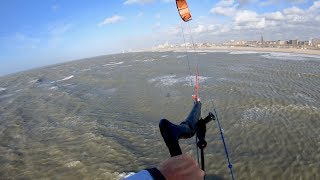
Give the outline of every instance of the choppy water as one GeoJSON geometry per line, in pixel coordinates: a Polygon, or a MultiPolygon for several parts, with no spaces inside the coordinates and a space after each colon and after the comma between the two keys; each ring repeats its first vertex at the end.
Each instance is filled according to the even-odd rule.
{"type": "MultiPolygon", "coordinates": [[[[192,84],[193,74],[189,73],[185,54],[177,52],[132,53],[104,56],[67,63],[16,74],[0,78],[0,179],[116,179],[130,172],[135,172],[148,167],[155,166],[168,157],[169,153],[158,130],[158,121],[164,117],[175,122],[181,121],[192,107],[192,84]]],[[[281,53],[258,53],[233,51],[235,52],[212,52],[190,53],[190,61],[192,69],[198,61],[201,78],[201,97],[203,104],[203,116],[211,110],[210,100],[213,96],[221,120],[236,179],[320,179],[320,57],[281,53]]],[[[216,123],[212,123],[207,132],[206,167],[209,178],[222,179],[229,179],[227,164],[216,123]]],[[[194,139],[180,141],[183,151],[195,154],[194,139]]]]}

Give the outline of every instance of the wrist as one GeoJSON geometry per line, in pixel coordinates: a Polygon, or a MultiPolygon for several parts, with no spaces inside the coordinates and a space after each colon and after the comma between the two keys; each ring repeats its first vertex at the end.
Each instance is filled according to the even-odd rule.
{"type": "Polygon", "coordinates": [[[165,177],[159,169],[154,167],[154,168],[145,169],[150,173],[150,174],[153,178],[155,180],[166,180],[166,179],[165,177]]]}

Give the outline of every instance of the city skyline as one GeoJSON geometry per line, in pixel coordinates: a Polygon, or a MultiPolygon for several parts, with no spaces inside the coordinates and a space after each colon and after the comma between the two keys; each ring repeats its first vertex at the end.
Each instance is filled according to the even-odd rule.
{"type": "Polygon", "coordinates": [[[232,39],[237,40],[246,39],[263,35],[265,39],[299,39],[320,38],[320,1],[304,0],[285,0],[280,2],[272,0],[223,0],[219,1],[213,0],[188,0],[193,20],[181,25],[181,21],[176,9],[174,0],[144,0],[100,1],[63,1],[59,0],[45,1],[8,1],[1,1],[0,12],[0,20],[2,24],[0,31],[0,75],[11,73],[31,68],[83,58],[106,54],[121,52],[125,49],[139,49],[146,48],[169,41],[179,43],[183,41],[181,37],[181,26],[185,29],[186,38],[191,33],[197,42],[208,41],[220,43],[232,39]]]}

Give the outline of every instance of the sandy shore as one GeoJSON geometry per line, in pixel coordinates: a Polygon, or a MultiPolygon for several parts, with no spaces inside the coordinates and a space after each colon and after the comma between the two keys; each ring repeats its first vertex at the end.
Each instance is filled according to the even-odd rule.
{"type": "MultiPolygon", "coordinates": [[[[320,55],[320,50],[303,49],[289,48],[274,48],[262,47],[264,48],[256,47],[233,47],[221,46],[218,46],[214,47],[206,47],[196,48],[196,50],[201,51],[208,51],[213,50],[213,51],[217,50],[218,51],[222,50],[231,51],[249,51],[268,52],[277,52],[290,53],[305,54],[316,55],[320,55]]],[[[185,49],[183,48],[164,48],[160,49],[152,49],[152,51],[185,51],[185,49]]],[[[191,50],[193,49],[189,48],[187,48],[191,50]]]]}

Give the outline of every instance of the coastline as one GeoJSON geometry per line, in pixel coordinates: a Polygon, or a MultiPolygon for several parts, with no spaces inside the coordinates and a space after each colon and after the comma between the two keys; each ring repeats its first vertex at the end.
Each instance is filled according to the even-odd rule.
{"type": "MultiPolygon", "coordinates": [[[[275,52],[288,53],[301,54],[316,55],[320,55],[320,50],[305,49],[287,48],[280,48],[260,47],[234,47],[220,46],[217,46],[213,47],[197,47],[196,50],[199,51],[247,51],[264,52],[268,53],[269,52],[275,52]]],[[[164,48],[145,50],[148,51],[156,51],[160,52],[165,51],[185,51],[185,48],[180,47],[178,48],[164,48]]],[[[193,48],[188,48],[188,50],[193,51],[193,48]]]]}

